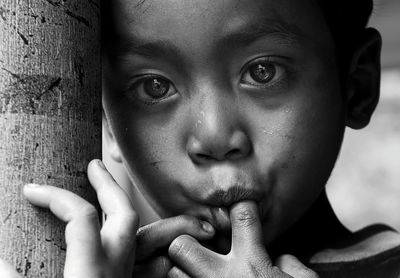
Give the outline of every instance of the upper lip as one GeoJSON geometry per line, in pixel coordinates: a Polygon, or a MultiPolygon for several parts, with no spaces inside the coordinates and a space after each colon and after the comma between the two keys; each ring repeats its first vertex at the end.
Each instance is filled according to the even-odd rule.
{"type": "Polygon", "coordinates": [[[263,198],[263,194],[261,191],[253,190],[246,188],[242,186],[234,186],[227,189],[217,189],[212,192],[205,197],[202,202],[210,206],[219,207],[229,207],[233,204],[240,201],[247,200],[253,200],[259,203],[263,198]]]}

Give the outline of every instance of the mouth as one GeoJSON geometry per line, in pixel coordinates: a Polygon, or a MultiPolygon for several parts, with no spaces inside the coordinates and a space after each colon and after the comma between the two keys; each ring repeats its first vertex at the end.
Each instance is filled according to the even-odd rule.
{"type": "Polygon", "coordinates": [[[248,189],[242,186],[233,186],[226,190],[219,189],[214,191],[205,197],[206,198],[202,201],[206,204],[210,206],[221,207],[229,207],[233,204],[241,201],[248,200],[252,200],[258,203],[264,198],[264,193],[260,191],[248,189]]]}
{"type": "Polygon", "coordinates": [[[270,203],[269,198],[272,185],[272,179],[268,173],[261,172],[253,167],[241,167],[239,168],[235,165],[226,163],[214,166],[207,170],[206,174],[203,174],[191,182],[197,185],[189,187],[195,189],[190,191],[184,190],[184,194],[186,198],[198,204],[202,208],[194,209],[194,213],[202,220],[210,222],[216,230],[223,231],[231,231],[231,226],[230,215],[229,211],[231,206],[236,203],[247,200],[253,201],[257,203],[261,212],[263,211],[262,207],[266,208],[270,203]]]}
{"type": "Polygon", "coordinates": [[[205,205],[206,209],[205,209],[199,219],[209,222],[217,231],[225,232],[229,232],[231,229],[230,211],[230,207],[234,204],[242,201],[249,200],[255,201],[258,205],[261,219],[263,218],[263,214],[265,211],[263,208],[262,200],[265,199],[263,193],[257,191],[251,190],[241,187],[232,187],[226,191],[221,190],[217,190],[208,195],[204,198],[197,200],[201,204],[205,205]]]}
{"type": "MultiPolygon", "coordinates": [[[[230,217],[230,208],[224,207],[209,207],[206,211],[205,215],[200,217],[201,220],[209,222],[213,226],[216,231],[215,235],[212,239],[202,243],[209,249],[222,254],[228,254],[230,250],[231,246],[231,237],[232,227],[230,217]]],[[[261,220],[263,219],[262,210],[262,203],[258,202],[259,211],[261,220]]],[[[238,202],[245,200],[238,200],[238,202]]]]}

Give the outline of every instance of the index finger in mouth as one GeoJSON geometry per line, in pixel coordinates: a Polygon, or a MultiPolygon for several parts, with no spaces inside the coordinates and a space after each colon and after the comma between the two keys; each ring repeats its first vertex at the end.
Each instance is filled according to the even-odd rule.
{"type": "Polygon", "coordinates": [[[256,246],[260,246],[263,244],[262,227],[257,203],[253,201],[249,201],[245,200],[235,204],[230,208],[230,217],[232,225],[232,250],[240,250],[241,252],[245,250],[252,249],[256,246]]]}

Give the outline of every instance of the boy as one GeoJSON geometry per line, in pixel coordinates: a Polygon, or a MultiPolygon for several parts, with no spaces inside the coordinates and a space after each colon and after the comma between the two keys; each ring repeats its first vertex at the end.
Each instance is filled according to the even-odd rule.
{"type": "Polygon", "coordinates": [[[187,0],[116,0],[103,4],[105,26],[104,49],[104,112],[113,141],[111,153],[114,159],[123,162],[129,174],[137,177],[140,189],[157,213],[164,219],[137,230],[138,218],[124,191],[117,186],[100,161],[89,164],[88,175],[107,218],[100,232],[95,210],[85,201],[70,192],[47,186],[26,186],[24,193],[33,204],[46,207],[68,224],[66,229],[67,255],[65,269],[65,277],[132,277],[201,277],[318,277],[317,272],[323,277],[396,277],[400,272],[399,235],[384,226],[376,226],[352,235],[338,223],[322,191],[337,158],[345,127],[361,128],[367,125],[378,100],[380,71],[379,58],[381,40],[377,30],[364,29],[373,4],[368,0],[347,2],[302,0],[201,1],[187,0]]]}

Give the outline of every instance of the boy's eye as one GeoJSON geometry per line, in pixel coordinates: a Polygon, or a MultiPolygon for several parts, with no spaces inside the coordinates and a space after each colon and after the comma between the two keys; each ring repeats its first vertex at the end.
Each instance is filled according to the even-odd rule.
{"type": "Polygon", "coordinates": [[[265,63],[259,63],[255,65],[254,65],[249,68],[249,72],[252,79],[257,82],[260,83],[267,83],[272,80],[276,72],[274,65],[265,63]]]}
{"type": "Polygon", "coordinates": [[[149,77],[144,77],[135,82],[131,87],[130,85],[130,91],[133,91],[134,97],[140,101],[147,103],[156,103],[177,93],[177,91],[173,85],[170,81],[162,77],[158,76],[147,76],[149,77]]]}
{"type": "Polygon", "coordinates": [[[143,86],[145,93],[152,97],[157,99],[163,97],[168,93],[170,86],[169,82],[167,80],[160,78],[151,78],[143,82],[143,86]]]}
{"type": "Polygon", "coordinates": [[[266,60],[259,60],[251,63],[247,68],[242,75],[241,82],[245,84],[245,85],[249,85],[259,87],[266,87],[271,86],[282,78],[285,72],[283,68],[279,65],[270,61],[266,60]]]}

